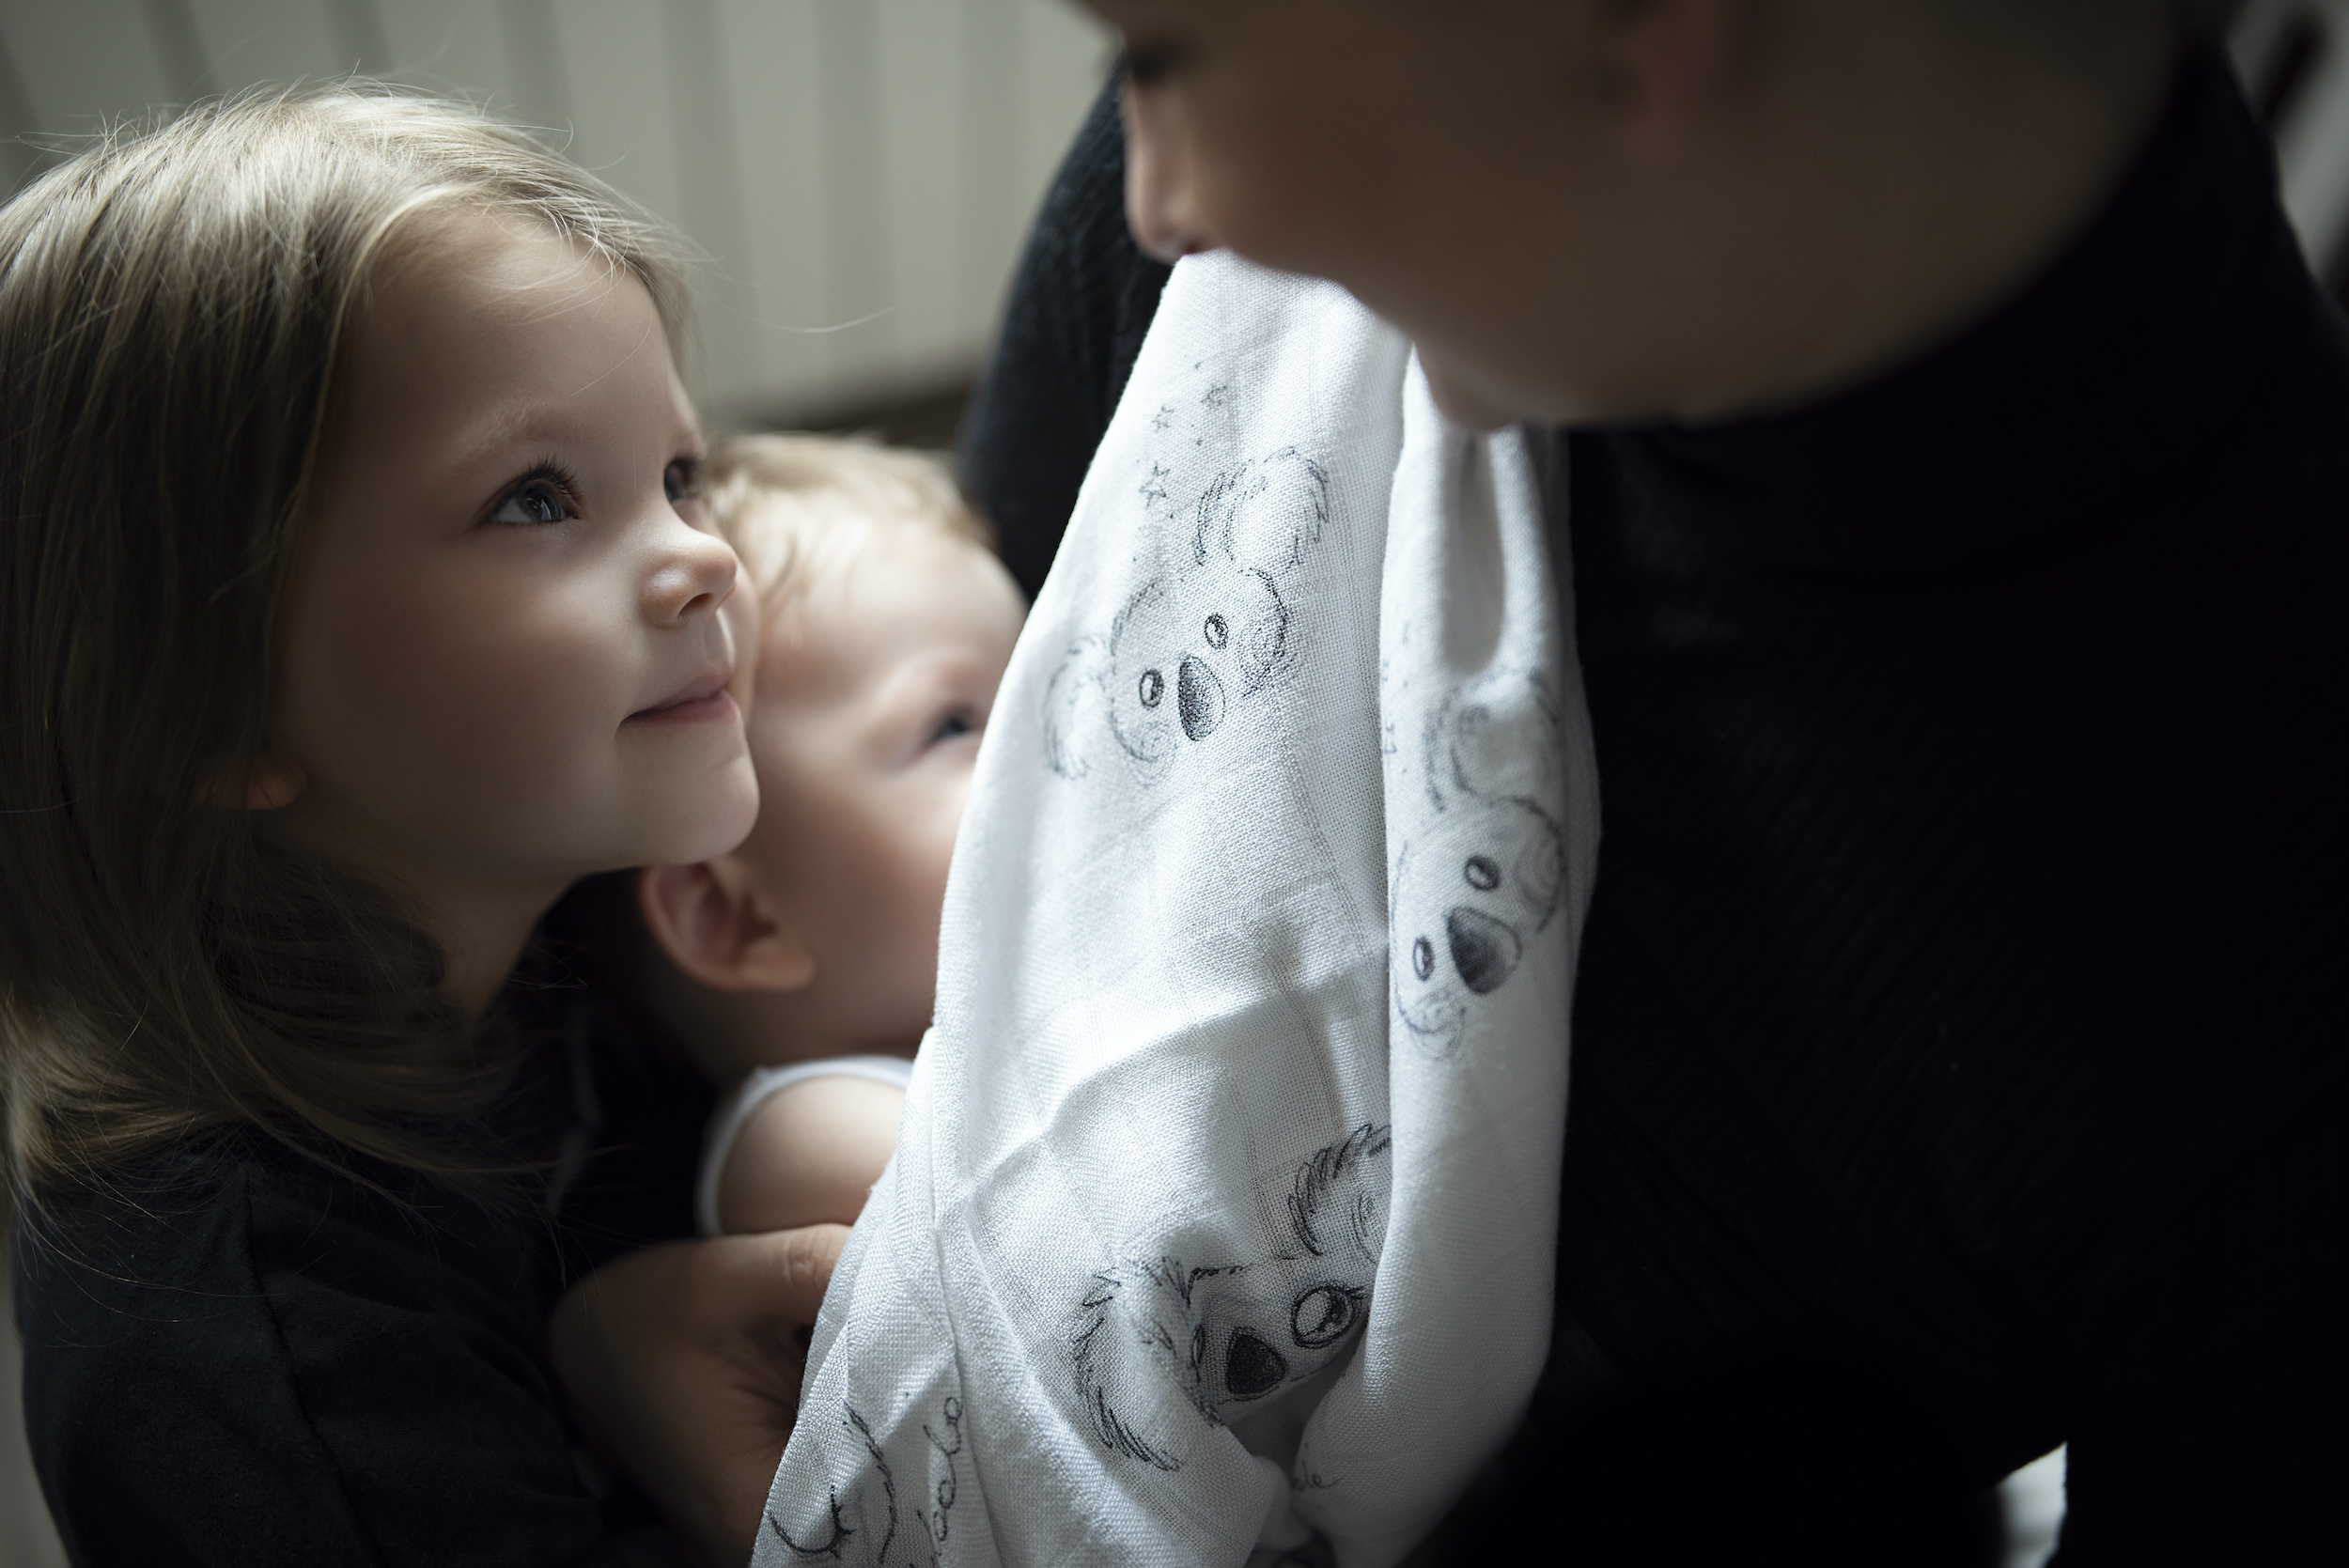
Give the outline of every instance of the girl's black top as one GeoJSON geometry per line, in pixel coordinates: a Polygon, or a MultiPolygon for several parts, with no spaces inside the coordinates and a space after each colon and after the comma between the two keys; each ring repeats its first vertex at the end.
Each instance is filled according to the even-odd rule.
{"type": "Polygon", "coordinates": [[[36,1467],[65,1546],[79,1568],[159,1564],[285,1565],[372,1564],[384,1568],[624,1568],[623,1536],[652,1517],[640,1498],[609,1481],[576,1445],[547,1349],[547,1313],[565,1285],[624,1250],[692,1234],[690,1188],[709,1093],[689,1072],[646,1048],[589,994],[569,987],[511,999],[539,1041],[482,1127],[476,1155],[526,1167],[484,1203],[380,1163],[347,1161],[376,1191],[254,1130],[223,1129],[173,1143],[85,1188],[50,1192],[15,1228],[15,1306],[25,1346],[25,1418],[36,1467]]]}
{"type": "MultiPolygon", "coordinates": [[[[1994,1549],[1970,1498],[2060,1442],[2071,1450],[2062,1565],[2349,1561],[2349,1152],[2342,982],[2349,970],[2349,330],[2311,280],[2278,205],[2273,159],[2216,51],[2194,52],[2133,171],[2069,250],[1987,318],[1868,383],[1786,414],[1706,427],[1537,432],[1550,453],[1601,772],[1603,847],[1573,1011],[1553,1350],[1526,1433],[1454,1523],[1457,1560],[1959,1562],[1994,1549]]],[[[1163,279],[1122,232],[1116,126],[1105,100],[1049,200],[965,445],[968,483],[1008,531],[1015,563],[1048,559],[1163,279]]]]}

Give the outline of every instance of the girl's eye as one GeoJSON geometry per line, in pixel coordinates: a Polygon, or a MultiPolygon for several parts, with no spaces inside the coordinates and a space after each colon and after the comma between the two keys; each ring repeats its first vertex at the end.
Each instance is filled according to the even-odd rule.
{"type": "Polygon", "coordinates": [[[559,522],[577,516],[567,486],[554,474],[538,474],[521,481],[499,504],[489,519],[493,523],[532,526],[559,522]]]}
{"type": "Polygon", "coordinates": [[[664,492],[668,501],[673,505],[698,496],[699,464],[697,458],[680,458],[668,464],[663,474],[664,492]]]}
{"type": "Polygon", "coordinates": [[[951,740],[959,737],[975,733],[979,726],[969,712],[958,710],[942,717],[931,733],[929,740],[932,745],[951,740]]]}

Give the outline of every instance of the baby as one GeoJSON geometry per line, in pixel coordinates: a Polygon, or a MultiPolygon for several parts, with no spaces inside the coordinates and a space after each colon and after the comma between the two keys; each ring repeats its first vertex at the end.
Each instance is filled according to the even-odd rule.
{"type": "Polygon", "coordinates": [[[765,613],[748,733],[762,802],[752,833],[734,852],[691,865],[652,867],[642,874],[641,907],[660,957],[647,964],[646,1000],[713,1079],[731,1090],[713,1124],[695,1202],[705,1234],[772,1231],[824,1221],[852,1222],[892,1153],[910,1059],[931,1018],[941,910],[949,860],[982,732],[1025,613],[1019,593],[941,464],[922,456],[844,440],[765,435],[723,443],[708,464],[705,491],[713,518],[735,544],[765,613]]]}

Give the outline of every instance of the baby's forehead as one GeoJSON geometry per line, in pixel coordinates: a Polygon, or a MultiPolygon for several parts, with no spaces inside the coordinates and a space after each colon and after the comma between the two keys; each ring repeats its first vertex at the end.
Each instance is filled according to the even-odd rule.
{"type": "Polygon", "coordinates": [[[982,546],[959,535],[944,520],[862,505],[848,496],[759,496],[742,506],[729,531],[747,575],[772,621],[794,615],[821,615],[853,595],[858,583],[871,570],[948,570],[968,555],[987,553],[982,546]]]}
{"type": "Polygon", "coordinates": [[[925,639],[924,603],[962,599],[966,582],[973,596],[986,591],[979,578],[993,558],[984,546],[937,520],[841,507],[834,516],[770,518],[776,526],[761,537],[757,528],[737,537],[761,604],[761,682],[805,690],[857,678],[925,639]]]}

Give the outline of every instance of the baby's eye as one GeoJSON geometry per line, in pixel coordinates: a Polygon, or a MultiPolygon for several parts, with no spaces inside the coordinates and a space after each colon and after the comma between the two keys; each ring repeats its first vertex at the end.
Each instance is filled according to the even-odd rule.
{"type": "Polygon", "coordinates": [[[671,461],[664,470],[663,481],[665,497],[673,505],[698,496],[699,459],[686,456],[671,461]]]}
{"type": "Polygon", "coordinates": [[[975,733],[979,727],[972,714],[962,710],[957,710],[942,717],[930,734],[929,743],[934,745],[975,733]]]}
{"type": "Polygon", "coordinates": [[[502,499],[488,520],[493,523],[531,526],[560,522],[577,515],[568,488],[558,474],[541,474],[525,478],[502,499]]]}

